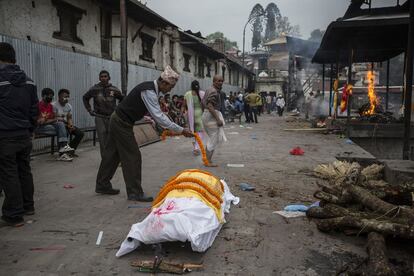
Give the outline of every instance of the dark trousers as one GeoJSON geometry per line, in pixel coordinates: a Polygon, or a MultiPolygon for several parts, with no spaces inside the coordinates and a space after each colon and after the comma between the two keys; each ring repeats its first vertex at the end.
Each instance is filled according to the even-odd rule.
{"type": "Polygon", "coordinates": [[[102,157],[105,147],[105,145],[108,139],[109,133],[109,121],[110,121],[109,117],[107,118],[95,117],[95,125],[99,141],[101,157],[102,157]]]}
{"type": "Polygon", "coordinates": [[[141,154],[133,132],[133,126],[125,122],[116,115],[116,113],[113,113],[110,119],[109,126],[109,135],[106,143],[97,177],[96,186],[96,190],[106,190],[112,188],[111,180],[117,169],[120,161],[122,165],[122,170],[128,196],[133,195],[141,196],[143,192],[141,185],[141,177],[142,165],[141,154]]]}
{"type": "Polygon", "coordinates": [[[278,115],[281,117],[282,115],[283,117],[284,108],[277,106],[278,115]]]}
{"type": "Polygon", "coordinates": [[[84,132],[80,130],[81,129],[75,127],[74,129],[68,131],[72,137],[72,139],[69,144],[69,146],[76,150],[84,136],[84,132]]]}
{"type": "Polygon", "coordinates": [[[258,108],[256,107],[250,107],[249,118],[250,116],[250,121],[253,122],[258,123],[257,114],[258,116],[258,108]]]}
{"type": "Polygon", "coordinates": [[[0,138],[0,185],[4,191],[5,197],[2,208],[2,215],[9,218],[19,218],[23,216],[25,210],[34,210],[34,205],[33,196],[34,190],[33,179],[30,164],[30,154],[32,147],[32,143],[30,137],[25,136],[21,137],[5,138],[0,138]]]}
{"type": "Polygon", "coordinates": [[[246,104],[244,106],[244,111],[246,122],[250,122],[250,106],[246,104]]]}

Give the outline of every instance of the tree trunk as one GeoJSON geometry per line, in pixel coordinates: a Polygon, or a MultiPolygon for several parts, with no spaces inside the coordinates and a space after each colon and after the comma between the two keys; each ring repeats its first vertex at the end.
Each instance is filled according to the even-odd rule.
{"type": "Polygon", "coordinates": [[[410,221],[414,222],[414,212],[406,207],[393,205],[378,198],[365,189],[354,185],[347,185],[345,188],[348,193],[352,195],[353,199],[359,202],[368,208],[374,211],[382,214],[386,214],[386,216],[391,217],[399,216],[407,218],[410,221]]]}
{"type": "Polygon", "coordinates": [[[340,229],[356,228],[360,230],[360,233],[375,232],[381,233],[386,235],[390,235],[397,236],[403,238],[410,239],[414,239],[414,227],[406,224],[394,223],[386,221],[380,221],[373,219],[360,219],[350,216],[346,216],[342,217],[327,219],[320,219],[316,220],[316,224],[319,230],[323,232],[328,232],[333,230],[340,229]]]}
{"type": "Polygon", "coordinates": [[[340,205],[347,203],[338,197],[334,195],[321,191],[317,191],[314,193],[314,197],[321,200],[331,203],[339,205],[340,205]]]}
{"type": "Polygon", "coordinates": [[[386,246],[384,236],[375,232],[372,232],[368,234],[367,250],[368,256],[367,274],[374,276],[392,276],[396,275],[394,271],[390,265],[386,252],[386,246]]]}

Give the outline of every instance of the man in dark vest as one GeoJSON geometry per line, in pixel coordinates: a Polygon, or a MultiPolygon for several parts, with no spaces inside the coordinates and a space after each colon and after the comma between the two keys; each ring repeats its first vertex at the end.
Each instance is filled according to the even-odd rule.
{"type": "Polygon", "coordinates": [[[161,110],[158,101],[160,92],[165,94],[172,90],[178,80],[179,75],[168,66],[158,80],[141,83],[130,92],[116,108],[110,119],[109,128],[109,136],[102,155],[102,159],[98,173],[96,183],[96,193],[113,195],[119,193],[119,189],[113,189],[110,181],[117,169],[121,161],[123,174],[127,192],[128,200],[147,202],[151,202],[153,198],[145,195],[141,186],[141,176],[142,165],[141,154],[133,132],[133,126],[135,122],[141,120],[148,111],[153,119],[162,127],[170,130],[176,133],[180,133],[187,137],[192,137],[193,135],[188,129],[184,129],[171,121],[161,110]]]}

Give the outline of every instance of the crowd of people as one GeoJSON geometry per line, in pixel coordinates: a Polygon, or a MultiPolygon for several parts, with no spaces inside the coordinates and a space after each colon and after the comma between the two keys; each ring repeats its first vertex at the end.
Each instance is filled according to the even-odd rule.
{"type": "MultiPolygon", "coordinates": [[[[255,90],[252,90],[247,92],[230,92],[228,96],[225,92],[221,92],[221,97],[225,103],[221,105],[221,112],[225,121],[229,122],[233,122],[235,118],[240,117],[244,114],[246,123],[258,123],[257,117],[265,113],[270,114],[273,112],[277,113],[279,116],[283,116],[284,109],[286,104],[282,94],[276,96],[265,93],[258,94],[255,90]]],[[[169,94],[159,97],[159,102],[161,109],[166,116],[179,125],[185,127],[188,123],[188,119],[186,113],[188,107],[185,102],[191,101],[190,95],[191,90],[184,95],[173,95],[171,98],[169,94]]],[[[192,91],[194,91],[199,85],[196,80],[192,85],[192,91]]],[[[205,91],[201,91],[200,99],[204,96],[205,91]]]]}
{"type": "MultiPolygon", "coordinates": [[[[83,96],[84,107],[95,120],[95,125],[100,143],[101,160],[96,179],[95,193],[115,196],[120,190],[113,188],[111,180],[121,162],[128,200],[150,202],[154,198],[145,195],[141,184],[142,174],[142,160],[140,150],[134,136],[133,129],[135,122],[147,119],[153,121],[160,130],[167,130],[190,138],[197,134],[205,142],[206,166],[217,166],[211,161],[218,145],[227,140],[223,129],[224,123],[244,114],[247,123],[258,122],[257,117],[266,111],[269,113],[277,109],[281,117],[285,104],[282,96],[274,97],[268,94],[260,95],[253,90],[235,93],[231,92],[228,97],[222,90],[223,77],[218,75],[214,76],[212,85],[203,92],[198,81],[194,79],[189,90],[181,96],[169,94],[179,79],[179,75],[168,65],[158,79],[141,83],[131,90],[126,97],[119,89],[111,84],[109,72],[104,70],[99,73],[99,83],[91,87],[83,96]]],[[[2,209],[2,220],[12,226],[20,226],[24,224],[23,216],[35,213],[33,197],[34,187],[30,164],[30,156],[32,148],[32,139],[37,135],[53,135],[57,137],[59,155],[57,161],[71,161],[78,156],[76,150],[84,136],[82,130],[74,125],[73,116],[74,110],[69,101],[71,92],[65,88],[58,89],[57,101],[53,101],[56,93],[50,88],[43,88],[41,92],[41,101],[38,100],[36,84],[16,65],[16,55],[13,47],[7,43],[0,43],[0,189],[3,189],[5,196],[2,209]]],[[[193,155],[200,155],[203,151],[193,139],[193,155]]]]}

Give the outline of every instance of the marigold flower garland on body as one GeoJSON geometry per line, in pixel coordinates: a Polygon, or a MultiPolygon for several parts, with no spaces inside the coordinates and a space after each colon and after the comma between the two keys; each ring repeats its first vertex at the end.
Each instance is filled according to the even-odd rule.
{"type": "Polygon", "coordinates": [[[215,177],[216,181],[218,180],[219,184],[219,192],[209,186],[204,180],[194,177],[183,177],[178,179],[176,178],[184,172],[197,172],[205,174],[210,176],[214,176],[211,173],[200,170],[194,169],[190,170],[185,170],[180,172],[174,177],[169,179],[160,191],[158,195],[153,202],[151,206],[156,206],[160,202],[173,190],[180,189],[186,189],[195,191],[205,198],[209,202],[218,209],[220,209],[220,207],[223,202],[222,195],[221,197],[220,193],[224,193],[224,187],[221,181],[215,177]]]}

